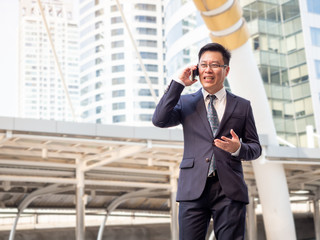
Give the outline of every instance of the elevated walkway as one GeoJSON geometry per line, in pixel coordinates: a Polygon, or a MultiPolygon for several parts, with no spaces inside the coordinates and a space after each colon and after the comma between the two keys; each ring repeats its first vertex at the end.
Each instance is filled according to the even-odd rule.
{"type": "MultiPolygon", "coordinates": [[[[176,224],[177,220],[175,198],[174,194],[178,176],[179,166],[183,152],[183,134],[180,128],[160,129],[153,127],[133,127],[114,125],[93,124],[0,117],[0,208],[18,209],[17,216],[21,215],[26,208],[33,209],[76,209],[76,236],[85,235],[85,226],[84,217],[87,211],[95,211],[105,215],[101,228],[107,220],[108,215],[115,210],[161,214],[171,214],[172,221],[171,226],[172,231],[177,231],[176,224]]],[[[295,201],[312,203],[319,208],[320,170],[320,148],[310,148],[269,147],[267,136],[259,135],[260,139],[265,151],[266,161],[284,164],[291,200],[295,201]]],[[[259,197],[255,181],[254,173],[250,162],[243,162],[245,177],[251,195],[253,210],[259,203],[259,197]]],[[[18,218],[12,229],[14,231],[18,222],[18,218]]],[[[315,215],[316,221],[319,221],[319,214],[315,215]]]]}

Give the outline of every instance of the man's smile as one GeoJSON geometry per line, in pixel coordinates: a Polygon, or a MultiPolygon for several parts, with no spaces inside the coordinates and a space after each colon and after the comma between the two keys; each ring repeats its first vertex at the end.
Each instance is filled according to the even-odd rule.
{"type": "Polygon", "coordinates": [[[204,80],[214,80],[214,77],[212,76],[208,76],[204,77],[204,80]]]}

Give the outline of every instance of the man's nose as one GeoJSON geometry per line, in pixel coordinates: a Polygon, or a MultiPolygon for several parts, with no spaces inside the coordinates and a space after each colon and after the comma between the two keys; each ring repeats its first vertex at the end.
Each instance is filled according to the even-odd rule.
{"type": "Polygon", "coordinates": [[[212,70],[213,69],[209,66],[211,65],[207,65],[205,69],[205,72],[211,72],[212,70]]]}

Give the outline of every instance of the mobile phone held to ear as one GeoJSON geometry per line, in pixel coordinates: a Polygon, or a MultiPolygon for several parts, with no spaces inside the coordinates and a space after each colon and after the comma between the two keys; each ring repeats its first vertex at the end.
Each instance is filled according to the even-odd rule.
{"type": "Polygon", "coordinates": [[[194,81],[197,75],[198,77],[199,75],[198,66],[197,64],[197,68],[194,70],[192,70],[191,75],[191,80],[194,81]]]}

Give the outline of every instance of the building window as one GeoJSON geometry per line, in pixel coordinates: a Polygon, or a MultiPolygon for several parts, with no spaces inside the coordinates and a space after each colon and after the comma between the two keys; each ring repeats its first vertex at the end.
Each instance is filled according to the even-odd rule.
{"type": "Polygon", "coordinates": [[[157,41],[153,40],[138,40],[138,44],[139,46],[148,47],[157,47],[157,41]]]}
{"type": "MultiPolygon", "coordinates": [[[[151,96],[151,93],[150,89],[141,89],[138,91],[138,95],[141,96],[151,96]]],[[[156,88],[155,93],[157,97],[158,95],[158,91],[156,88]]]]}
{"type": "Polygon", "coordinates": [[[87,118],[89,116],[89,112],[87,111],[86,111],[82,113],[81,117],[83,118],[87,118]]]}
{"type": "Polygon", "coordinates": [[[115,78],[112,78],[112,85],[117,85],[126,83],[125,82],[125,78],[123,77],[119,77],[115,78]]]}
{"type": "MultiPolygon", "coordinates": [[[[152,84],[158,84],[158,77],[149,77],[150,80],[152,84]]],[[[147,82],[144,76],[140,76],[138,79],[138,83],[147,83],[147,82]]]]}
{"type": "Polygon", "coordinates": [[[99,29],[103,27],[104,25],[105,24],[101,21],[97,22],[95,24],[95,29],[99,29]]]}
{"type": "Polygon", "coordinates": [[[307,7],[309,12],[313,13],[320,14],[320,1],[318,0],[307,0],[307,7]]]}
{"type": "Polygon", "coordinates": [[[103,73],[103,70],[101,69],[97,70],[96,71],[96,77],[100,77],[103,73]]]}
{"type": "Polygon", "coordinates": [[[102,82],[98,81],[100,82],[95,83],[95,89],[98,89],[102,87],[102,82]]]}
{"type": "Polygon", "coordinates": [[[96,95],[95,96],[95,101],[97,102],[102,100],[103,98],[103,94],[98,94],[96,95]]]}
{"type": "Polygon", "coordinates": [[[139,22],[155,23],[156,23],[156,17],[141,15],[137,15],[139,16],[135,16],[135,20],[139,22]]]}
{"type": "Polygon", "coordinates": [[[104,14],[104,10],[102,9],[98,9],[100,10],[95,11],[95,17],[96,17],[100,16],[104,14]]]}
{"type": "Polygon", "coordinates": [[[155,102],[141,101],[143,102],[139,102],[139,107],[143,109],[154,109],[156,107],[155,102]]]}
{"type": "Polygon", "coordinates": [[[113,103],[112,105],[112,109],[115,110],[125,109],[125,102],[120,102],[118,103],[113,103]]]}
{"type": "Polygon", "coordinates": [[[102,108],[103,107],[99,106],[97,107],[96,108],[96,114],[98,114],[102,112],[102,108]]]}
{"type": "Polygon", "coordinates": [[[115,66],[112,66],[112,73],[119,72],[124,72],[125,68],[125,66],[123,65],[119,65],[115,66]]]}
{"type": "Polygon", "coordinates": [[[148,122],[152,120],[152,114],[140,114],[139,116],[139,120],[142,121],[148,121],[148,122]]]}
{"type": "Polygon", "coordinates": [[[116,123],[120,122],[124,122],[126,119],[125,115],[115,115],[117,116],[113,116],[113,122],[116,123]]]}
{"type": "Polygon", "coordinates": [[[316,76],[319,80],[320,78],[320,60],[315,60],[315,64],[316,76]]]}
{"type": "Polygon", "coordinates": [[[114,53],[116,54],[112,54],[111,58],[113,59],[111,60],[117,60],[124,59],[124,53],[114,53]]]}
{"type": "Polygon", "coordinates": [[[111,20],[111,24],[122,23],[122,19],[119,15],[118,17],[112,17],[111,20]]]}
{"type": "Polygon", "coordinates": [[[123,35],[124,31],[123,28],[118,28],[120,29],[112,29],[111,32],[111,36],[114,36],[123,35]]]}
{"type": "Polygon", "coordinates": [[[294,19],[292,18],[296,17],[300,15],[299,5],[298,1],[288,1],[282,5],[282,9],[283,19],[285,21],[289,19],[294,19]]]}
{"type": "Polygon", "coordinates": [[[86,88],[81,89],[81,95],[83,95],[87,93],[88,93],[89,89],[89,87],[84,87],[86,88]]]}
{"type": "Polygon", "coordinates": [[[125,95],[125,90],[114,90],[116,91],[112,91],[112,97],[124,97],[125,95]]]}
{"type": "Polygon", "coordinates": [[[114,48],[123,47],[124,45],[124,41],[122,40],[118,41],[114,41],[111,43],[111,47],[114,48]]]}
{"type": "Polygon", "coordinates": [[[135,4],[135,9],[142,10],[152,11],[156,11],[156,5],[151,4],[147,4],[139,3],[137,4],[135,4]]]}
{"type": "MultiPolygon", "coordinates": [[[[145,64],[145,67],[148,72],[158,72],[158,65],[149,64],[145,64]]],[[[138,71],[142,71],[141,65],[136,65],[136,70],[138,71]]]]}
{"type": "Polygon", "coordinates": [[[310,28],[311,38],[312,45],[317,46],[319,46],[320,48],[320,28],[316,28],[312,27],[310,28]]]}
{"type": "MultiPolygon", "coordinates": [[[[118,6],[116,5],[112,5],[110,8],[111,12],[117,12],[118,10],[118,6]]],[[[121,4],[120,5],[120,6],[123,10],[123,5],[121,4]]]]}
{"type": "Polygon", "coordinates": [[[144,59],[157,59],[158,57],[157,53],[151,52],[140,52],[141,58],[144,59]]]}
{"type": "Polygon", "coordinates": [[[136,28],[138,34],[153,35],[157,35],[157,29],[151,28],[136,28]]]}

